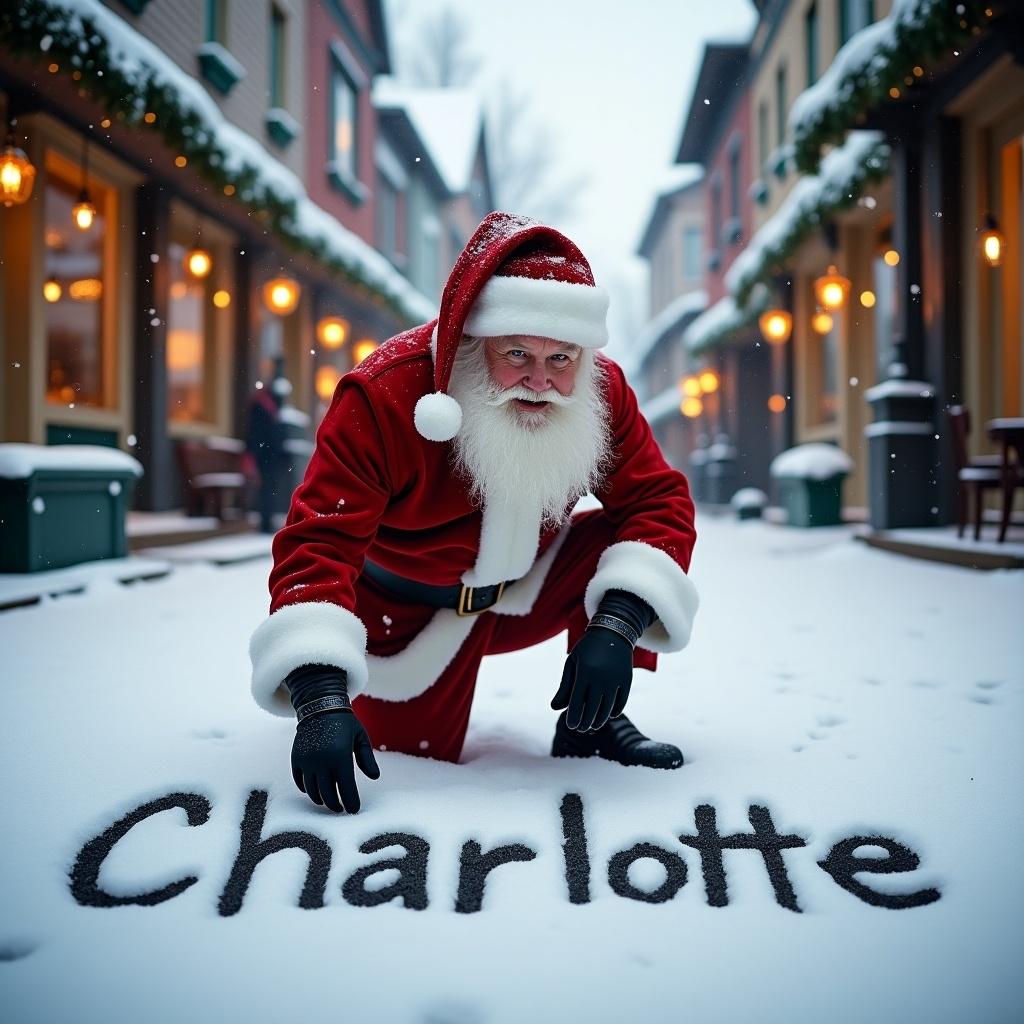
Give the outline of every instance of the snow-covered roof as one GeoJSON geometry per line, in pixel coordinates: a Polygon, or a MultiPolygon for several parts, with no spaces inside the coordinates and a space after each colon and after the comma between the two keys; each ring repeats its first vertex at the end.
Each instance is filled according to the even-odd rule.
{"type": "MultiPolygon", "coordinates": [[[[410,319],[428,319],[436,313],[434,303],[413,287],[382,255],[309,198],[300,179],[251,136],[225,118],[218,105],[196,78],[186,72],[158,47],[98,0],[48,0],[50,7],[65,12],[70,19],[88,19],[106,43],[110,61],[124,77],[137,86],[134,101],[142,104],[147,81],[171,90],[185,107],[191,108],[201,125],[196,134],[213,143],[214,152],[209,160],[236,177],[254,176],[256,192],[251,196],[239,191],[242,201],[266,196],[273,200],[294,203],[295,217],[291,226],[304,243],[357,273],[367,286],[393,300],[410,319]]],[[[85,39],[85,27],[80,23],[71,29],[85,39]]],[[[137,110],[138,119],[145,111],[137,110]]]]}
{"type": "Polygon", "coordinates": [[[637,336],[628,353],[628,358],[632,369],[638,369],[653,349],[664,336],[678,325],[686,316],[700,313],[707,305],[707,294],[702,289],[682,294],[676,298],[647,323],[637,336]]]}
{"type": "Polygon", "coordinates": [[[2,443],[0,447],[0,478],[15,479],[27,478],[38,470],[83,471],[96,471],[118,473],[129,473],[136,477],[143,476],[143,467],[135,458],[116,448],[92,445],[40,445],[24,443],[2,443]]]}
{"type": "Polygon", "coordinates": [[[882,174],[888,163],[889,149],[881,132],[855,131],[850,133],[843,145],[829,152],[822,162],[819,174],[801,177],[772,217],[761,226],[743,251],[736,258],[723,279],[731,294],[742,297],[758,278],[808,234],[819,227],[829,211],[856,198],[868,177],[882,174]]]}
{"type": "Polygon", "coordinates": [[[710,346],[723,337],[748,325],[765,308],[768,297],[766,290],[759,286],[745,305],[739,305],[732,295],[726,295],[690,324],[683,333],[683,343],[689,351],[696,353],[710,346]]]}
{"type": "Polygon", "coordinates": [[[389,76],[378,76],[374,81],[372,93],[373,102],[378,108],[399,107],[405,109],[417,132],[428,147],[431,157],[450,191],[457,194],[466,192],[469,187],[482,126],[482,109],[480,99],[472,90],[461,88],[417,88],[406,86],[389,76]]]}
{"type": "Polygon", "coordinates": [[[825,443],[808,443],[791,448],[777,456],[770,465],[770,473],[773,478],[790,478],[824,480],[840,475],[845,475],[853,470],[853,462],[849,455],[837,446],[825,443]]]}

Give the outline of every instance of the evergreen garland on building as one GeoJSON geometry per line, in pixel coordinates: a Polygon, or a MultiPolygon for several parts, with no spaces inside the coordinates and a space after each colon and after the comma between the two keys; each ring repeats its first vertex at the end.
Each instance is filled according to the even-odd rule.
{"type": "Polygon", "coordinates": [[[372,279],[356,261],[347,261],[328,249],[322,238],[308,235],[299,226],[297,204],[293,196],[278,194],[269,180],[248,161],[233,159],[219,140],[213,126],[168,82],[142,60],[121,63],[113,59],[110,43],[91,18],[48,0],[24,0],[14,8],[0,12],[0,43],[17,56],[58,69],[53,73],[67,75],[78,84],[79,94],[100,104],[110,118],[124,127],[151,131],[223,194],[242,204],[295,252],[309,256],[336,273],[371,300],[383,305],[404,322],[419,322],[423,315],[383,282],[372,279]]]}
{"type": "Polygon", "coordinates": [[[925,75],[924,65],[949,57],[973,35],[979,35],[992,21],[998,1],[961,0],[895,0],[892,30],[870,57],[856,64],[835,84],[833,97],[793,123],[794,156],[797,169],[802,173],[815,173],[823,146],[841,142],[846,132],[857,125],[867,112],[903,95],[914,87],[914,82],[925,75]]]}

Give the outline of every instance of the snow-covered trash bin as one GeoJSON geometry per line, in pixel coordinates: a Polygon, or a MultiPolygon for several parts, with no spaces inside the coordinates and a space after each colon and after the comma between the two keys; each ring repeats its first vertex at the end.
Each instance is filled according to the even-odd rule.
{"type": "Polygon", "coordinates": [[[21,443],[0,443],[0,572],[23,573],[59,568],[100,559],[127,556],[126,514],[135,480],[143,475],[141,463],[126,453],[110,447],[86,445],[47,446],[21,443]]]}
{"type": "Polygon", "coordinates": [[[807,527],[841,524],[842,483],[853,467],[853,461],[846,452],[834,445],[823,443],[809,443],[794,447],[782,453],[773,460],[770,469],[771,476],[779,481],[783,506],[786,510],[787,522],[790,526],[807,527]]]}
{"type": "Polygon", "coordinates": [[[730,500],[730,505],[736,513],[739,520],[761,519],[765,508],[768,504],[769,500],[765,492],[757,488],[747,487],[736,491],[730,500]]]}

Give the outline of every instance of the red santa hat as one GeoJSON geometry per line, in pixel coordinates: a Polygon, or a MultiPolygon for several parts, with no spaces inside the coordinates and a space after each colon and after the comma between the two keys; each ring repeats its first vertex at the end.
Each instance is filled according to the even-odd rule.
{"type": "Polygon", "coordinates": [[[461,426],[462,410],[447,391],[458,347],[464,334],[479,337],[514,335],[532,335],[594,348],[607,344],[606,318],[609,295],[596,286],[589,263],[573,242],[554,229],[519,215],[493,212],[484,219],[457,260],[444,289],[432,339],[435,393],[422,396],[415,407],[415,428],[426,439],[441,442],[453,439],[461,426]]]}

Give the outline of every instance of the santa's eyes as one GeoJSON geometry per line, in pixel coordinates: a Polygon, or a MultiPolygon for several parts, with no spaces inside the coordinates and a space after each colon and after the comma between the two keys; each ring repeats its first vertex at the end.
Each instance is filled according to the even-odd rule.
{"type": "MultiPolygon", "coordinates": [[[[569,355],[565,353],[556,353],[546,358],[551,361],[560,366],[568,364],[572,361],[569,355]]],[[[510,350],[505,353],[507,357],[513,360],[521,362],[531,357],[530,354],[522,350],[510,350]]]]}

